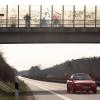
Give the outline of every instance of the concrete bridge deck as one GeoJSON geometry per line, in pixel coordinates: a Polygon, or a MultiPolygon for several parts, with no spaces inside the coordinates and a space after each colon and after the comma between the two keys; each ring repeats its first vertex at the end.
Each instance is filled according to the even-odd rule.
{"type": "Polygon", "coordinates": [[[5,43],[3,44],[8,43],[100,43],[100,29],[98,26],[97,28],[93,27],[89,28],[91,27],[81,28],[83,27],[77,27],[73,28],[69,27],[65,28],[66,27],[35,27],[29,28],[21,27],[17,28],[19,27],[12,28],[14,27],[1,27],[0,30],[0,43],[5,43]]]}

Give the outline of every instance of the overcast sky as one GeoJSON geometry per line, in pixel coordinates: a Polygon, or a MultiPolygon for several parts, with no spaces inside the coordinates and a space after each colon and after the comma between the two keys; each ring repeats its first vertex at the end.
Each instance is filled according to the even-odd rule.
{"type": "Polygon", "coordinates": [[[52,67],[53,65],[62,63],[68,60],[74,59],[78,59],[84,57],[93,57],[95,56],[100,57],[100,44],[1,44],[0,47],[0,51],[3,52],[3,56],[4,56],[8,64],[9,64],[14,67],[18,70],[23,70],[28,69],[32,66],[37,65],[41,66],[41,68],[45,68],[52,67]]]}

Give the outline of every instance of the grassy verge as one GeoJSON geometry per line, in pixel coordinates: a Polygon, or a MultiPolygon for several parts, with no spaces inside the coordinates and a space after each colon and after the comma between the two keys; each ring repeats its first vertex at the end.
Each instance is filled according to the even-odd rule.
{"type": "MultiPolygon", "coordinates": [[[[5,89],[1,88],[0,95],[0,100],[15,100],[14,91],[12,93],[12,90],[14,90],[14,86],[15,88],[14,83],[6,82],[7,83],[3,83],[5,84],[9,87],[10,87],[9,91],[7,90],[3,90],[5,89]]],[[[20,95],[19,96],[19,100],[27,100],[27,96],[25,95],[21,95],[21,93],[27,91],[27,87],[25,83],[21,81],[19,81],[19,89],[20,95]]]]}

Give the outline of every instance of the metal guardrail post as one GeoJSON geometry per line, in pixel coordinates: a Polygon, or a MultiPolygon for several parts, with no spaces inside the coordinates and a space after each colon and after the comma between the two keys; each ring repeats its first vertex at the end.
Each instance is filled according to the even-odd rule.
{"type": "Polygon", "coordinates": [[[84,29],[86,26],[86,4],[84,7],[84,29]]]}
{"type": "Polygon", "coordinates": [[[95,27],[96,29],[97,21],[97,6],[95,4],[95,27]]]}
{"type": "Polygon", "coordinates": [[[41,24],[42,16],[42,5],[40,5],[40,26],[41,28],[41,24]]]}
{"type": "Polygon", "coordinates": [[[64,27],[64,4],[62,7],[62,27],[64,27]]]}
{"type": "Polygon", "coordinates": [[[6,5],[6,27],[8,27],[8,5],[6,5]]]}
{"type": "Polygon", "coordinates": [[[19,26],[19,4],[18,6],[18,28],[19,26]]]}
{"type": "Polygon", "coordinates": [[[53,4],[51,7],[51,28],[53,25],[53,4]]]}
{"type": "Polygon", "coordinates": [[[73,29],[75,26],[75,4],[73,7],[73,29]]]}
{"type": "Polygon", "coordinates": [[[29,5],[29,10],[30,22],[30,28],[31,26],[31,5],[29,5]]]}
{"type": "Polygon", "coordinates": [[[19,85],[18,80],[19,79],[15,78],[15,100],[19,100],[19,85]]]}

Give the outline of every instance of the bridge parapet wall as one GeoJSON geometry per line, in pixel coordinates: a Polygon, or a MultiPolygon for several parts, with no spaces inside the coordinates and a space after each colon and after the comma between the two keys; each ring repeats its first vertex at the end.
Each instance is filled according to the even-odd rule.
{"type": "Polygon", "coordinates": [[[18,28],[13,28],[7,27],[9,28],[3,27],[1,28],[0,29],[0,34],[2,34],[10,32],[14,34],[15,33],[54,33],[52,34],[57,33],[65,33],[76,32],[74,33],[78,32],[76,33],[84,32],[84,33],[88,32],[92,32],[90,33],[95,32],[100,32],[100,28],[88,28],[90,27],[86,28],[72,28],[68,27],[70,28],[59,27],[55,28],[56,27],[42,27],[44,28],[39,27],[35,28],[37,27],[31,28],[26,28],[22,27],[18,28]]]}

